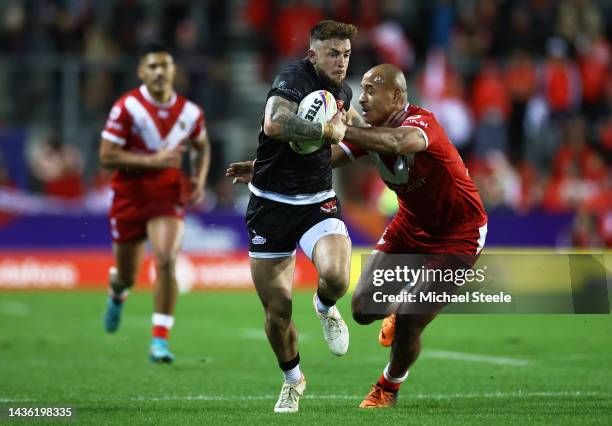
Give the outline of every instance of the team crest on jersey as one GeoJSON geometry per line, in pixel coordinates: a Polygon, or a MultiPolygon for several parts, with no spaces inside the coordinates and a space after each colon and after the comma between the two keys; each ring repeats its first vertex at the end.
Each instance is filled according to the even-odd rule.
{"type": "Polygon", "coordinates": [[[320,208],[322,212],[328,214],[332,214],[337,213],[337,204],[336,200],[331,200],[327,202],[323,204],[322,204],[320,208]]]}

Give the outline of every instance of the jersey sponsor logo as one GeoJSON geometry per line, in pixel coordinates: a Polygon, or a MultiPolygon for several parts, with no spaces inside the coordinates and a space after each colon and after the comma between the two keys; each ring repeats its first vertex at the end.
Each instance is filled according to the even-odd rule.
{"type": "Polygon", "coordinates": [[[332,214],[337,213],[337,204],[336,200],[331,200],[327,202],[323,204],[322,204],[320,208],[322,212],[328,214],[332,214]]]}
{"type": "Polygon", "coordinates": [[[277,87],[277,90],[288,94],[292,96],[300,98],[303,97],[302,93],[299,91],[293,88],[287,87],[287,82],[283,80],[284,81],[281,81],[277,87]]]}
{"type": "Polygon", "coordinates": [[[120,107],[116,105],[111,109],[109,116],[110,119],[112,120],[116,120],[120,117],[121,113],[121,107],[120,107]]]}
{"type": "Polygon", "coordinates": [[[123,130],[123,125],[116,121],[113,121],[109,119],[106,123],[106,127],[112,129],[119,131],[123,130]]]}
{"type": "Polygon", "coordinates": [[[254,245],[262,245],[266,243],[266,238],[255,234],[255,236],[251,240],[254,245]]]}
{"type": "Polygon", "coordinates": [[[419,119],[423,116],[421,115],[413,115],[415,116],[411,116],[406,119],[406,123],[411,123],[419,125],[425,128],[428,128],[428,123],[419,119]]]}
{"type": "Polygon", "coordinates": [[[426,177],[422,177],[413,183],[409,185],[401,184],[396,184],[385,181],[386,185],[397,194],[401,194],[406,193],[413,191],[422,187],[426,184],[426,177]]]}

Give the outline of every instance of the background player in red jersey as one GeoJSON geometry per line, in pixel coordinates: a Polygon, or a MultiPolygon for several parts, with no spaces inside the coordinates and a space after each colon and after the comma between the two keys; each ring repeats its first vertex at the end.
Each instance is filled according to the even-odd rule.
{"type": "MultiPolygon", "coordinates": [[[[334,167],[368,154],[375,164],[383,180],[397,195],[400,209],[378,243],[363,270],[352,300],[353,317],[359,324],[367,324],[387,316],[391,312],[398,313],[384,320],[379,341],[386,346],[392,345],[390,361],[378,381],[361,404],[361,408],[389,407],[395,403],[400,385],[407,377],[409,368],[416,360],[420,351],[420,335],[427,324],[433,320],[443,305],[425,307],[416,313],[410,304],[380,307],[377,311],[368,311],[366,307],[372,300],[373,291],[380,289],[372,284],[372,272],[395,264],[389,255],[396,254],[416,255],[404,257],[413,269],[463,269],[472,267],[484,244],[487,218],[477,190],[459,154],[432,113],[407,101],[406,83],[403,73],[393,65],[383,64],[370,69],[362,79],[362,93],[359,99],[365,121],[372,126],[367,128],[347,126],[344,141],[332,149],[332,163],[334,167]],[[399,127],[381,127],[398,118],[403,121],[399,127]]],[[[434,288],[422,282],[416,283],[416,288],[426,292],[434,288]]],[[[333,121],[339,125],[341,119],[338,115],[333,121]]]]}
{"type": "Polygon", "coordinates": [[[151,44],[141,54],[137,74],[144,84],[122,96],[112,108],[102,136],[99,156],[102,167],[116,169],[112,181],[113,197],[110,220],[116,266],[110,270],[110,295],[104,320],[107,332],[114,332],[119,328],[122,306],[127,296],[127,291],[135,282],[144,255],[146,239],[150,241],[156,264],[156,278],[154,294],[153,335],[150,351],[150,361],[170,363],[174,358],[168,348],[168,336],[174,322],[174,312],[177,296],[175,265],[184,229],[183,218],[186,206],[200,203],[203,198],[210,157],[209,147],[202,109],[182,96],[176,94],[173,87],[176,70],[172,55],[162,44],[151,44]],[[182,151],[191,147],[191,180],[181,170],[182,151]]]}

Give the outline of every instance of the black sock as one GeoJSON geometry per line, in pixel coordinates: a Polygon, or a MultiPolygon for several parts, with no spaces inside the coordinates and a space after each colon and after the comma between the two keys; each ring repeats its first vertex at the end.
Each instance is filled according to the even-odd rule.
{"type": "Polygon", "coordinates": [[[298,353],[295,358],[287,362],[278,361],[279,367],[284,371],[288,371],[294,368],[299,364],[300,360],[299,353],[298,353]]]}
{"type": "Polygon", "coordinates": [[[317,296],[320,302],[329,307],[331,307],[335,305],[336,301],[333,301],[322,296],[318,288],[317,291],[317,296]]]}

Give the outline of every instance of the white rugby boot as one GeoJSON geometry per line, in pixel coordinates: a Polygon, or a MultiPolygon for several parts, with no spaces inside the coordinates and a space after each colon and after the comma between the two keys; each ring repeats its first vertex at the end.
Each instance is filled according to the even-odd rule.
{"type": "Polygon", "coordinates": [[[306,387],[306,382],[303,373],[300,382],[296,383],[292,383],[284,382],[277,402],[274,407],[274,413],[293,413],[298,412],[300,398],[302,397],[306,387]]]}
{"type": "Polygon", "coordinates": [[[313,304],[315,312],[319,318],[322,326],[325,340],[331,352],[337,356],[341,356],[347,353],[349,345],[349,333],[348,328],[339,311],[335,305],[330,308],[327,314],[323,314],[318,311],[316,302],[317,294],[315,293],[313,300],[313,304]]]}

